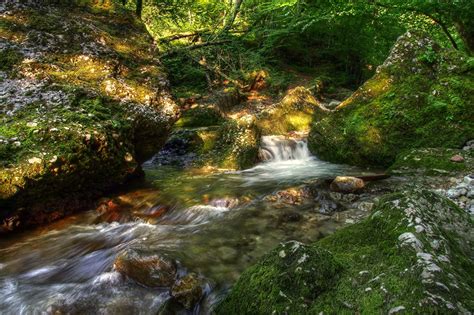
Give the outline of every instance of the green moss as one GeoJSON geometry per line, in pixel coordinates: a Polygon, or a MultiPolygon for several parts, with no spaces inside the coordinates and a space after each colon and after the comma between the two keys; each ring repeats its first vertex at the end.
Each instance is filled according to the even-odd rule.
{"type": "Polygon", "coordinates": [[[321,158],[332,161],[352,164],[388,166],[392,164],[400,151],[416,148],[429,147],[459,148],[468,140],[474,138],[474,69],[468,65],[468,58],[459,52],[436,50],[437,58],[433,59],[434,65],[417,56],[434,53],[434,44],[418,47],[419,43],[425,43],[430,41],[420,35],[412,35],[397,42],[397,50],[375,76],[364,84],[355,94],[341,104],[333,114],[322,116],[316,114],[309,139],[310,149],[321,158]]]}
{"type": "Polygon", "coordinates": [[[257,264],[245,271],[236,285],[232,289],[232,293],[217,307],[216,314],[300,314],[308,312],[309,303],[325,292],[331,289],[335,283],[342,268],[341,263],[333,258],[330,252],[317,246],[306,246],[297,242],[288,242],[281,245],[267,255],[257,264]]]}
{"type": "Polygon", "coordinates": [[[8,48],[6,49],[0,50],[0,71],[6,71],[8,72],[13,70],[13,68],[23,60],[23,55],[17,50],[12,48],[8,48]]]}
{"type": "Polygon", "coordinates": [[[402,174],[419,173],[428,175],[445,174],[450,174],[468,171],[474,169],[474,157],[472,151],[467,151],[451,149],[435,148],[426,148],[422,149],[416,149],[405,152],[398,155],[394,164],[389,168],[389,172],[396,174],[402,174]],[[465,160],[461,162],[454,162],[450,160],[454,155],[461,155],[465,160]]]}
{"type": "Polygon", "coordinates": [[[69,108],[61,106],[47,108],[38,104],[32,104],[20,110],[13,118],[4,121],[0,128],[0,137],[9,140],[7,144],[3,143],[0,147],[0,155],[2,162],[0,173],[0,202],[3,204],[15,202],[19,205],[38,198],[46,199],[53,193],[85,189],[88,182],[93,182],[96,189],[101,189],[121,181],[124,175],[138,167],[131,154],[135,151],[132,144],[132,124],[125,119],[126,112],[110,100],[99,98],[88,98],[79,93],[69,108]]]}
{"type": "Polygon", "coordinates": [[[257,123],[263,134],[271,135],[274,134],[285,134],[292,131],[307,132],[309,131],[315,112],[319,115],[322,115],[318,102],[309,90],[303,87],[298,87],[289,91],[278,105],[274,108],[268,111],[264,111],[258,118],[258,122],[257,123]]]}
{"type": "Polygon", "coordinates": [[[260,139],[260,130],[256,125],[254,120],[248,121],[244,118],[239,120],[230,119],[226,121],[216,130],[210,134],[206,134],[203,140],[205,145],[201,151],[202,155],[199,164],[202,166],[215,166],[228,169],[244,169],[254,166],[258,159],[258,151],[260,139]]]}
{"type": "Polygon", "coordinates": [[[184,112],[180,119],[175,123],[175,127],[182,128],[205,127],[218,125],[222,123],[223,119],[220,113],[214,108],[209,108],[198,107],[191,109],[184,112]]]}
{"type": "Polygon", "coordinates": [[[285,265],[286,261],[296,261],[303,256],[300,252],[292,256],[290,250],[284,252],[291,257],[280,258],[281,248],[275,250],[257,264],[245,271],[230,293],[217,308],[217,314],[320,314],[371,314],[388,313],[392,308],[403,306],[407,313],[455,314],[470,309],[474,306],[473,291],[474,280],[472,255],[474,239],[471,232],[474,224],[469,215],[448,200],[428,191],[411,191],[385,196],[376,207],[370,217],[361,222],[345,228],[305,248],[308,252],[317,251],[305,263],[316,271],[301,274],[295,273],[293,264],[285,265]],[[314,287],[307,291],[309,287],[319,285],[321,275],[325,286],[323,290],[314,287]],[[444,245],[436,246],[440,242],[444,245]]]}

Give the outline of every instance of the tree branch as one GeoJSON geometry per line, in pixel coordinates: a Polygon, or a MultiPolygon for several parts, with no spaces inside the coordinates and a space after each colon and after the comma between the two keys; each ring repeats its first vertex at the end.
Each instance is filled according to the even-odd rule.
{"type": "Polygon", "coordinates": [[[198,44],[192,45],[177,49],[172,50],[167,53],[164,54],[160,57],[164,58],[172,56],[180,52],[194,50],[209,46],[221,45],[227,43],[231,42],[231,40],[219,40],[221,41],[216,41],[206,42],[198,44]]]}
{"type": "Polygon", "coordinates": [[[448,38],[452,46],[457,50],[459,50],[458,46],[456,42],[450,33],[448,28],[446,24],[440,19],[437,18],[431,14],[426,12],[421,11],[418,9],[410,7],[399,7],[386,5],[378,2],[374,2],[375,6],[378,6],[387,9],[396,9],[403,10],[416,13],[417,14],[423,15],[429,18],[433,21],[440,26],[443,31],[448,38]]]}

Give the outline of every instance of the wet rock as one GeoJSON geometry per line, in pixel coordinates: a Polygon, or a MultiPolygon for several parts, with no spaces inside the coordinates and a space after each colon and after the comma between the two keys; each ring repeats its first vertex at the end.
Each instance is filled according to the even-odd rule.
{"type": "Polygon", "coordinates": [[[192,310],[196,304],[200,301],[203,296],[204,292],[202,288],[202,282],[196,274],[190,274],[187,275],[176,281],[176,283],[172,286],[171,291],[171,295],[182,305],[188,310],[192,310]]]}
{"type": "Polygon", "coordinates": [[[176,277],[177,269],[176,262],[163,255],[159,255],[155,254],[151,255],[140,249],[128,249],[117,256],[113,266],[115,270],[141,284],[150,287],[170,287],[174,282],[176,277]]]}
{"type": "Polygon", "coordinates": [[[266,201],[267,200],[274,202],[292,205],[299,205],[307,201],[310,196],[309,190],[303,187],[299,187],[297,188],[290,188],[285,190],[279,191],[272,195],[266,197],[266,201]]]}
{"type": "Polygon", "coordinates": [[[330,189],[335,192],[348,193],[353,193],[357,192],[361,190],[365,187],[365,184],[363,180],[359,178],[354,177],[342,176],[337,176],[333,181],[330,186],[330,189]]]}
{"type": "Polygon", "coordinates": [[[129,206],[125,205],[118,200],[110,199],[106,199],[101,200],[96,210],[98,214],[98,218],[96,219],[95,223],[106,222],[110,223],[113,222],[122,222],[120,223],[128,222],[132,220],[129,210],[129,206]]]}
{"type": "Polygon", "coordinates": [[[337,203],[333,201],[329,200],[321,200],[316,203],[316,206],[315,210],[322,214],[326,214],[327,215],[332,213],[338,210],[339,207],[337,203]]]}
{"type": "Polygon", "coordinates": [[[337,202],[350,203],[351,203],[357,200],[359,197],[358,195],[350,193],[331,192],[329,193],[329,197],[333,200],[337,202]]]}
{"type": "Polygon", "coordinates": [[[358,206],[358,209],[366,212],[370,212],[374,208],[375,204],[371,202],[360,202],[358,206]]]}

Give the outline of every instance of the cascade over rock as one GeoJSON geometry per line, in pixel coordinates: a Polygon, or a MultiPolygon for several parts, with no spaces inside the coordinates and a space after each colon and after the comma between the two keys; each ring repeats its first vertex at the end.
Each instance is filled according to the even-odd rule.
{"type": "Polygon", "coordinates": [[[261,142],[261,146],[259,152],[260,159],[264,161],[274,161],[274,162],[290,160],[304,160],[310,158],[310,152],[309,152],[306,139],[301,139],[289,138],[282,136],[263,136],[261,142]]]}

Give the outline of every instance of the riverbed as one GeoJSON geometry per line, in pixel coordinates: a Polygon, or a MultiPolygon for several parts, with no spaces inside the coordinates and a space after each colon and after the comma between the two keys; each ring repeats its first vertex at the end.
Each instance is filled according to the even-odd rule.
{"type": "MultiPolygon", "coordinates": [[[[291,240],[312,242],[349,223],[347,215],[338,213],[329,214],[305,196],[303,187],[342,175],[367,175],[368,171],[344,165],[337,165],[321,161],[310,155],[304,139],[291,140],[267,137],[263,142],[262,150],[265,160],[251,169],[240,171],[218,171],[205,174],[150,162],[143,165],[146,175],[145,182],[134,185],[104,201],[103,209],[92,209],[61,220],[48,226],[22,233],[0,241],[0,314],[34,314],[45,312],[103,314],[157,314],[165,302],[170,299],[169,288],[150,288],[140,284],[114,270],[114,261],[118,254],[130,248],[144,248],[151,253],[166,254],[178,263],[178,277],[193,271],[203,279],[204,298],[192,311],[179,310],[184,313],[208,314],[215,302],[232,286],[243,270],[281,242],[291,240]],[[280,201],[290,197],[290,202],[280,201]]],[[[363,212],[354,215],[364,216],[363,212]]]]}

